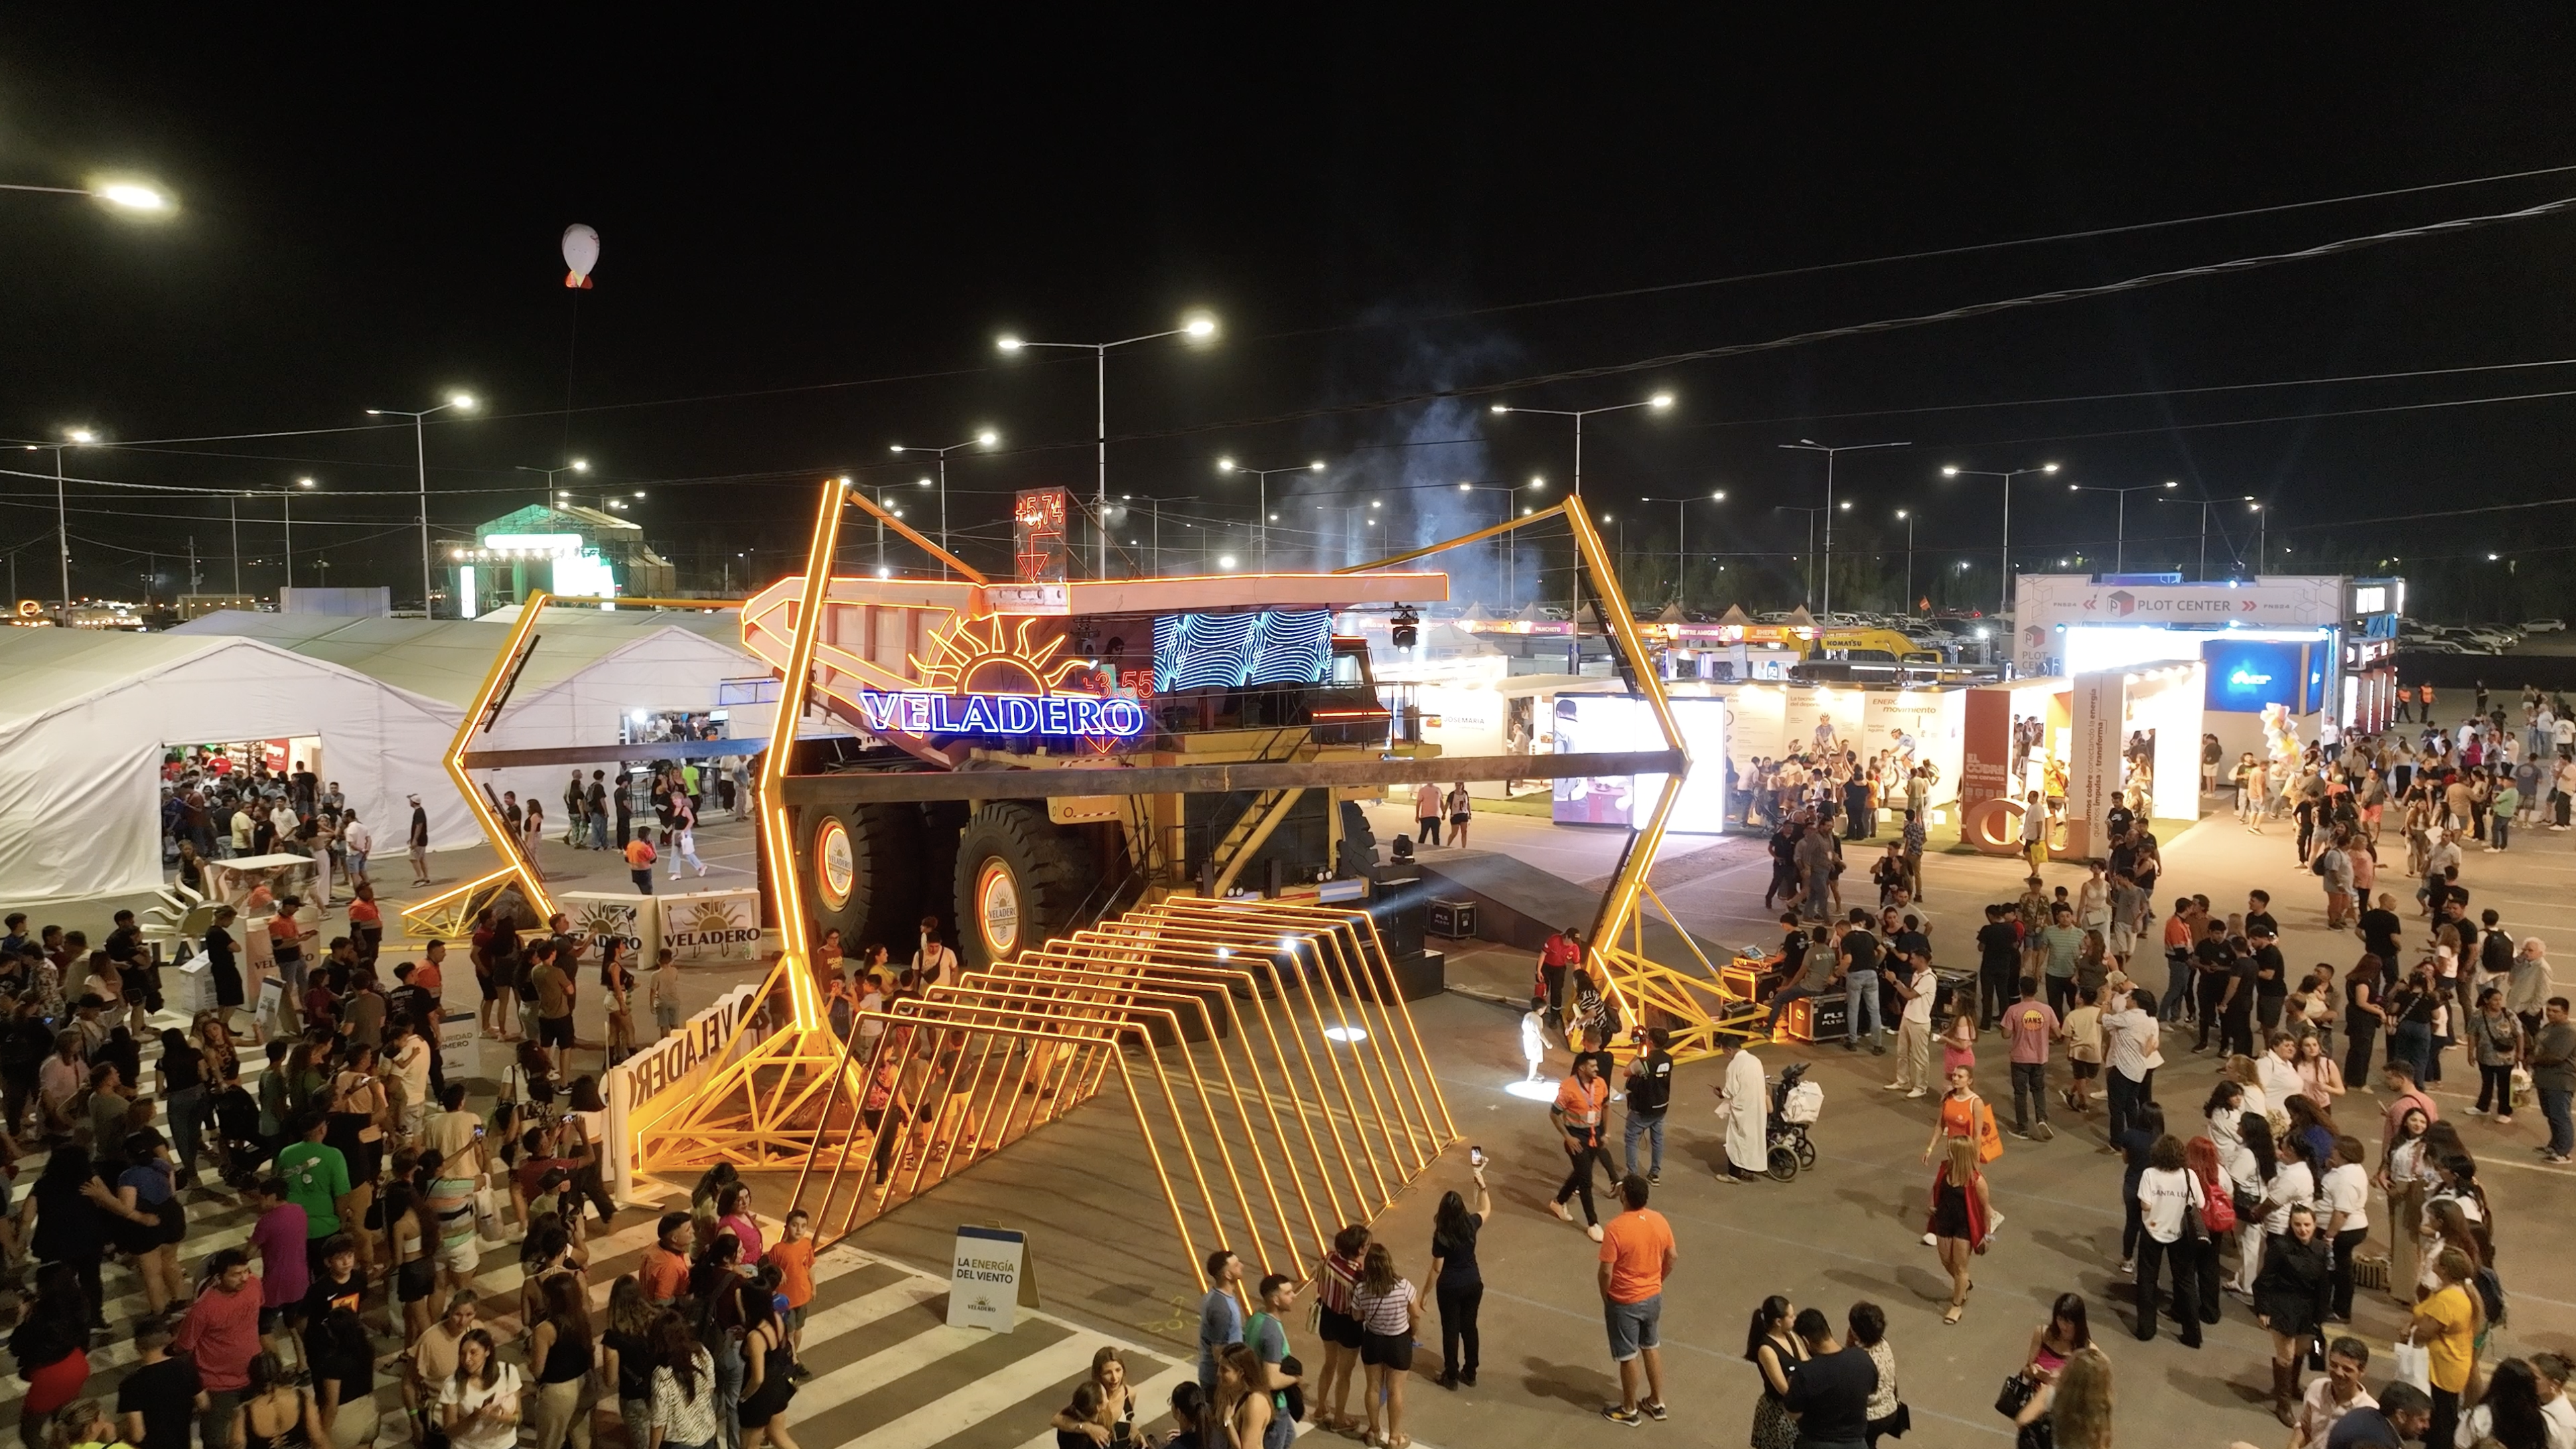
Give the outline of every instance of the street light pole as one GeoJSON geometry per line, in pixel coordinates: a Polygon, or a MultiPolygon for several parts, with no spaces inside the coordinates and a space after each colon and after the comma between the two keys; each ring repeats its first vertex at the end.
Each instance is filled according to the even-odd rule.
{"type": "Polygon", "coordinates": [[[1910,614],[1915,611],[1915,598],[1912,582],[1912,572],[1914,564],[1914,528],[1915,520],[1911,510],[1901,509],[1896,511],[1896,517],[1905,522],[1907,527],[1904,612],[1910,614]]]}
{"type": "Polygon", "coordinates": [[[2012,479],[2026,473],[2056,474],[2060,464],[2051,462],[2031,467],[2000,471],[1965,469],[1952,464],[1941,468],[1943,477],[1980,476],[2000,479],[2003,485],[2003,520],[1999,548],[1999,618],[2011,614],[2012,578],[2009,569],[2009,526],[2012,479]]]}
{"type": "MultiPolygon", "coordinates": [[[[1675,400],[1671,392],[1659,392],[1642,401],[1578,410],[1525,407],[1498,403],[1491,406],[1492,414],[1526,413],[1573,418],[1574,424],[1574,468],[1572,496],[1579,507],[1581,498],[1583,421],[1587,416],[1645,408],[1668,412],[1675,400]]],[[[1581,600],[1582,562],[1578,547],[1571,576],[1569,627],[1569,674],[1580,675],[1581,600]]]]}
{"type": "MultiPolygon", "coordinates": [[[[55,464],[57,503],[57,546],[61,595],[59,603],[64,626],[69,627],[69,551],[64,451],[68,446],[92,444],[97,441],[95,433],[86,427],[65,430],[64,442],[22,445],[26,451],[51,450],[55,464]]],[[[17,188],[21,189],[50,190],[55,188],[17,188]]]]}
{"type": "Polygon", "coordinates": [[[432,408],[418,411],[370,408],[366,410],[368,416],[403,416],[412,419],[415,433],[416,472],[418,488],[418,526],[421,566],[424,588],[423,619],[434,619],[434,579],[431,562],[425,457],[425,417],[447,410],[471,411],[477,404],[471,395],[460,392],[452,395],[448,401],[432,408]]]}
{"type": "MultiPolygon", "coordinates": [[[[909,452],[926,452],[935,455],[937,466],[937,483],[940,518],[940,544],[942,552],[953,555],[945,493],[945,462],[947,453],[971,446],[993,447],[998,441],[998,432],[986,427],[966,442],[938,447],[891,445],[890,451],[897,456],[909,452]]],[[[949,566],[944,558],[941,562],[942,579],[950,577],[949,566]]],[[[1105,512],[1102,521],[1105,530],[1105,512]]]]}
{"type": "Polygon", "coordinates": [[[1217,469],[1221,474],[1248,473],[1257,479],[1257,548],[1262,572],[1268,572],[1267,539],[1269,519],[1266,502],[1266,479],[1273,474],[1300,471],[1318,473],[1325,471],[1327,465],[1321,460],[1313,460],[1306,464],[1265,469],[1243,467],[1229,456],[1218,459],[1217,469]]]}
{"type": "MultiPolygon", "coordinates": [[[[1687,610],[1687,506],[1695,499],[1680,497],[1667,498],[1651,497],[1638,500],[1645,503],[1671,503],[1676,507],[1677,523],[1677,542],[1674,602],[1677,607],[1687,610]]],[[[1712,490],[1707,501],[1723,502],[1727,496],[1725,490],[1712,490]]]]}
{"type": "Polygon", "coordinates": [[[998,349],[1009,355],[1034,346],[1095,352],[1096,487],[1096,571],[1098,577],[1106,579],[1108,544],[1106,480],[1105,381],[1106,355],[1111,349],[1174,336],[1185,336],[1195,342],[1213,338],[1218,327],[1213,319],[1203,315],[1191,318],[1181,327],[1104,343],[1063,343],[1028,341],[1008,334],[996,340],[998,349]]]}
{"type": "Polygon", "coordinates": [[[2125,572],[2125,502],[2127,493],[2140,491],[2155,492],[2178,488],[2178,482],[2168,481],[2157,485],[2136,485],[2121,487],[2069,484],[2069,492],[2095,491],[2118,494],[2118,505],[2115,528],[2115,572],[2125,572]]]}
{"type": "Polygon", "coordinates": [[[541,499],[541,506],[550,512],[559,499],[554,487],[554,479],[557,474],[564,471],[587,473],[590,467],[584,459],[573,459],[566,464],[552,468],[537,467],[526,465],[515,465],[517,471],[538,472],[546,478],[546,489],[541,499]]]}
{"type": "MultiPolygon", "coordinates": [[[[283,540],[284,587],[293,588],[292,561],[292,531],[291,510],[294,493],[292,489],[281,489],[283,540]]],[[[310,489],[316,486],[315,480],[309,477],[297,479],[297,486],[310,489]]]]}
{"type": "Polygon", "coordinates": [[[1797,442],[1777,445],[1784,449],[1819,452],[1826,456],[1828,467],[1825,498],[1823,581],[1820,624],[1831,624],[1830,592],[1831,588],[1830,563],[1833,518],[1835,461],[1839,452],[1899,448],[1912,445],[1906,442],[1830,446],[1819,444],[1809,439],[1802,439],[1797,442]]]}

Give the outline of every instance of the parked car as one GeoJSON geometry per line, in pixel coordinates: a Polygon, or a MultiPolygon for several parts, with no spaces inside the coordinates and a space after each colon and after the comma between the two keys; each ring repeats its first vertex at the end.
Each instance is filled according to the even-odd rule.
{"type": "Polygon", "coordinates": [[[2564,620],[2556,617],[2545,617],[2527,621],[2521,626],[2524,633],[2529,634],[2564,632],[2567,626],[2564,620]]]}

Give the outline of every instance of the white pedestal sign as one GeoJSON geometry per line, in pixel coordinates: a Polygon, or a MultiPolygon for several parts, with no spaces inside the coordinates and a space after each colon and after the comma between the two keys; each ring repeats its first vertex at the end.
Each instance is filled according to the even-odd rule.
{"type": "Polygon", "coordinates": [[[951,1292],[947,1320],[949,1326],[983,1328],[1006,1333],[1014,1330],[1024,1264],[1025,1238],[1021,1232],[997,1228],[959,1225],[952,1260],[951,1292]]]}

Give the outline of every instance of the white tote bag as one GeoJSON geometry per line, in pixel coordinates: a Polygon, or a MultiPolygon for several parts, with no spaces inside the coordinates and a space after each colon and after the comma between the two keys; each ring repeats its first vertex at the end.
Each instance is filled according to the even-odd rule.
{"type": "Polygon", "coordinates": [[[2394,1380],[2409,1384],[2429,1394],[2431,1390],[2429,1371],[2429,1354],[2427,1348],[2407,1340],[2400,1340],[2394,1346],[2395,1365],[2394,1380]]]}

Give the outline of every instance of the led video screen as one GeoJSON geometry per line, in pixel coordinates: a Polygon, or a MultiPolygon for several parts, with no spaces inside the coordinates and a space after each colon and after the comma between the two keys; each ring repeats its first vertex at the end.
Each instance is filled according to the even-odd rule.
{"type": "Polygon", "coordinates": [[[1158,695],[1193,689],[1226,688],[1271,684],[1310,684],[1323,682],[1330,658],[1331,615],[1327,609],[1159,616],[1154,623],[1155,691],[1158,695]]]}
{"type": "MultiPolygon", "coordinates": [[[[1726,703],[1723,699],[1678,699],[1671,702],[1693,763],[1668,829],[1679,834],[1718,834],[1726,828],[1725,767],[1726,703]]],[[[1557,754],[1660,750],[1666,745],[1648,703],[1632,696],[1562,696],[1555,702],[1554,737],[1557,754]]],[[[1555,782],[1551,818],[1557,823],[1632,826],[1642,821],[1668,779],[1663,773],[1632,776],[1563,778],[1555,782]]]]}

